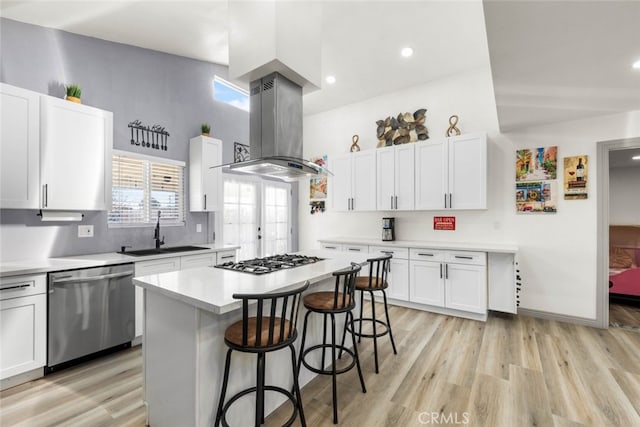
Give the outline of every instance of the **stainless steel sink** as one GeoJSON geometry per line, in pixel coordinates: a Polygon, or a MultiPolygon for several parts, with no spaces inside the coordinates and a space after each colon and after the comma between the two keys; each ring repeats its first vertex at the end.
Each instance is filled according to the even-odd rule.
{"type": "Polygon", "coordinates": [[[175,247],[159,248],[155,248],[136,250],[128,251],[119,253],[126,255],[135,256],[143,256],[159,254],[171,253],[192,251],[205,250],[210,249],[206,247],[192,246],[177,246],[175,247]]]}

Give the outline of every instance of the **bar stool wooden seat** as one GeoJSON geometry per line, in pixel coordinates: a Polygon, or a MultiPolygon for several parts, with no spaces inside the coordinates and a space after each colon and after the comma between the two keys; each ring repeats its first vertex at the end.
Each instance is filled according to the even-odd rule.
{"type": "MultiPolygon", "coordinates": [[[[385,291],[388,287],[387,277],[390,266],[390,261],[393,255],[389,254],[384,256],[368,259],[369,267],[369,276],[357,277],[355,287],[357,291],[360,291],[360,313],[359,318],[354,319],[354,323],[358,323],[359,329],[355,334],[358,338],[358,342],[361,342],[362,337],[369,338],[373,338],[374,346],[375,373],[379,373],[377,343],[377,338],[381,337],[388,334],[391,342],[394,354],[398,354],[393,337],[388,311],[386,292],[385,291]],[[383,297],[386,322],[376,318],[374,292],[381,292],[383,297]],[[367,318],[363,317],[363,300],[364,292],[369,292],[371,303],[372,316],[367,318]],[[368,334],[362,332],[362,324],[365,322],[370,322],[374,333],[368,334]],[[377,326],[383,327],[382,331],[378,331],[377,326]]],[[[346,332],[345,330],[342,341],[344,343],[346,332]]]]}
{"type": "Polygon", "coordinates": [[[336,343],[336,332],[335,315],[345,313],[345,327],[350,324],[350,331],[354,331],[352,310],[355,306],[354,294],[357,275],[361,267],[355,263],[349,268],[334,272],[335,286],[333,291],[323,291],[307,294],[303,299],[303,305],[308,310],[305,316],[300,351],[298,370],[299,372],[302,365],[314,373],[332,376],[333,414],[333,423],[337,424],[338,420],[337,409],[337,390],[336,375],[344,373],[356,366],[358,373],[363,393],[367,393],[359,361],[355,335],[351,332],[353,349],[345,348],[343,339],[341,346],[336,343]],[[305,348],[308,319],[312,313],[318,313],[323,315],[323,343],[305,348]],[[337,349],[348,354],[353,358],[348,366],[338,369],[336,365],[336,353],[337,349]],[[321,366],[317,367],[311,366],[304,358],[312,352],[322,349],[321,366]],[[327,349],[331,349],[331,368],[325,368],[325,353],[327,349]],[[327,316],[331,316],[331,343],[327,343],[327,316]]]}
{"type": "Polygon", "coordinates": [[[264,391],[272,391],[284,394],[294,405],[294,412],[284,425],[290,426],[299,414],[301,426],[306,426],[298,380],[298,362],[293,344],[297,337],[297,321],[301,295],[309,286],[308,280],[303,286],[285,292],[265,294],[234,294],[232,298],[242,300],[242,319],[226,328],[224,339],[226,344],[229,348],[226,357],[222,389],[220,395],[215,425],[229,426],[226,420],[226,413],[230,406],[241,397],[256,392],[255,427],[259,426],[264,423],[264,391]],[[257,385],[238,392],[225,403],[226,392],[228,384],[232,350],[257,354],[257,385]],[[271,385],[265,385],[265,371],[266,353],[276,351],[286,347],[290,348],[293,377],[293,391],[271,385]],[[256,316],[249,316],[249,306],[256,304],[256,316]]]}

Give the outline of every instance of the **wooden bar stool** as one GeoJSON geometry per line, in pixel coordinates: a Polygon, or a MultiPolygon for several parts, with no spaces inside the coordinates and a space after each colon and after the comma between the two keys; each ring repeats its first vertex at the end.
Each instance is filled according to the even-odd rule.
{"type": "Polygon", "coordinates": [[[303,305],[308,310],[305,316],[300,351],[300,357],[298,367],[298,373],[302,364],[311,371],[318,374],[332,376],[333,414],[333,423],[337,424],[338,420],[337,409],[337,390],[336,375],[346,373],[356,365],[363,393],[367,393],[360,365],[354,331],[352,310],[355,306],[355,289],[356,277],[361,267],[355,263],[349,268],[334,272],[335,286],[333,291],[324,291],[307,294],[303,299],[303,305]],[[305,345],[308,317],[313,313],[323,314],[323,343],[305,349],[305,345]],[[350,329],[352,338],[353,350],[344,347],[344,338],[341,346],[336,344],[336,334],[335,315],[345,313],[345,329],[347,324],[351,325],[350,329]],[[313,367],[304,359],[311,351],[322,349],[321,368],[313,367]],[[336,349],[351,355],[352,361],[347,367],[336,369],[336,349]],[[331,369],[325,369],[325,350],[331,348],[331,369]],[[326,340],[327,330],[327,316],[331,316],[331,343],[327,344],[326,340]]]}
{"type": "MultiPolygon", "coordinates": [[[[360,291],[360,316],[353,322],[359,324],[359,331],[354,334],[358,336],[358,342],[361,342],[362,337],[369,338],[373,338],[374,346],[375,373],[379,373],[377,343],[377,338],[389,334],[394,354],[397,354],[395,343],[393,338],[389,316],[388,312],[387,299],[385,290],[388,286],[387,277],[390,266],[390,261],[393,255],[389,254],[381,257],[367,259],[369,266],[369,277],[357,277],[355,287],[357,291],[360,291]],[[383,297],[386,322],[376,318],[374,292],[381,292],[383,297]],[[370,293],[372,317],[368,318],[363,318],[363,297],[365,291],[370,293]],[[362,326],[363,322],[371,322],[373,330],[373,334],[367,334],[362,332],[362,326]],[[384,329],[378,333],[376,325],[381,325],[384,329]]],[[[344,345],[346,333],[345,329],[342,340],[344,345]]]]}
{"type": "Polygon", "coordinates": [[[264,423],[264,390],[278,392],[285,395],[294,405],[294,412],[285,425],[290,426],[299,414],[302,427],[306,426],[298,380],[298,366],[295,348],[293,344],[297,337],[297,331],[296,327],[301,294],[310,286],[308,280],[304,285],[290,291],[266,294],[234,294],[233,299],[242,299],[242,319],[226,328],[224,340],[229,348],[226,357],[223,382],[215,424],[216,427],[222,422],[222,426],[228,426],[225,416],[228,409],[234,402],[243,396],[255,392],[256,396],[255,427],[259,426],[264,423]],[[228,383],[231,360],[232,350],[257,354],[257,386],[240,391],[224,403],[228,383]],[[266,353],[279,350],[285,347],[290,347],[294,383],[292,392],[281,387],[265,385],[265,371],[266,353]],[[256,316],[249,316],[249,305],[256,303],[256,316]]]}

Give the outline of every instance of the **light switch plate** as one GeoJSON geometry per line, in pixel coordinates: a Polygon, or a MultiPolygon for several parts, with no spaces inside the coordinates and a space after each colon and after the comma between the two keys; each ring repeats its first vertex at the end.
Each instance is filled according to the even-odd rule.
{"type": "Polygon", "coordinates": [[[79,225],[78,228],[78,237],[82,238],[85,237],[93,237],[94,233],[94,226],[92,225],[79,225]]]}
{"type": "Polygon", "coordinates": [[[202,224],[196,224],[196,232],[202,232],[202,224]]]}

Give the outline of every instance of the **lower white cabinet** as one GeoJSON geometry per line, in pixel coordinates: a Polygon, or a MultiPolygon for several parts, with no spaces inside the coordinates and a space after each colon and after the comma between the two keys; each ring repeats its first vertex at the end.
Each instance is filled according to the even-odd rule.
{"type": "Polygon", "coordinates": [[[467,312],[485,314],[487,309],[487,294],[486,253],[479,252],[449,251],[412,250],[410,263],[410,291],[409,300],[413,302],[467,312]]]}
{"type": "Polygon", "coordinates": [[[47,308],[46,285],[46,275],[37,275],[35,276],[15,276],[0,279],[0,379],[4,379],[43,367],[46,363],[46,312],[47,308]]]}
{"type": "Polygon", "coordinates": [[[401,301],[409,301],[409,265],[408,256],[409,252],[408,248],[402,248],[382,246],[372,246],[369,251],[373,254],[391,254],[392,258],[390,262],[390,269],[387,277],[388,287],[386,292],[388,298],[401,301]]]}

